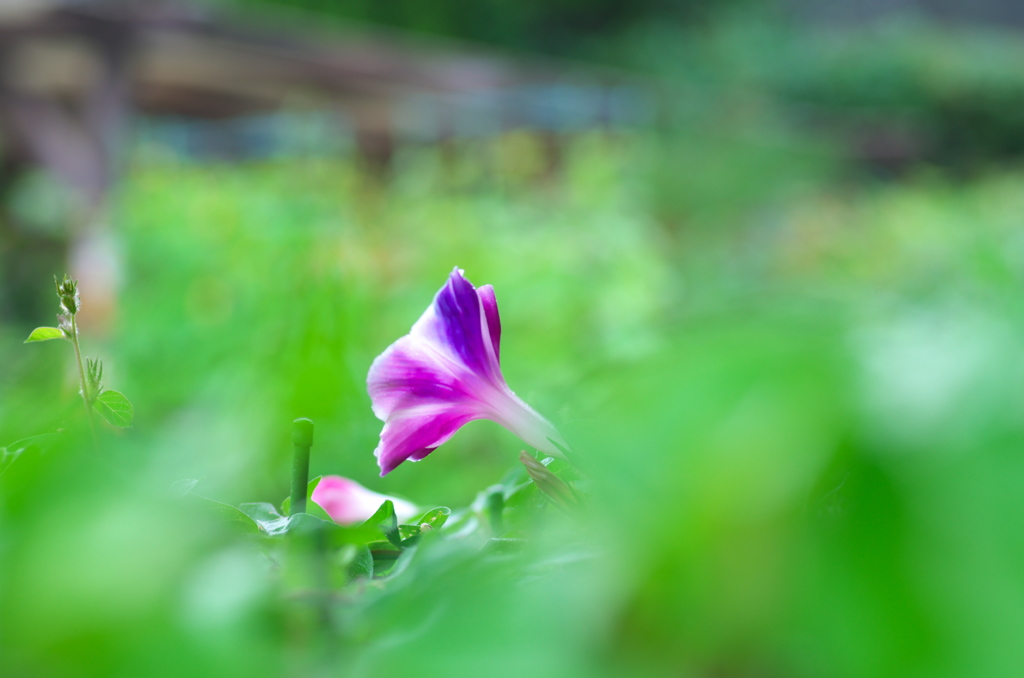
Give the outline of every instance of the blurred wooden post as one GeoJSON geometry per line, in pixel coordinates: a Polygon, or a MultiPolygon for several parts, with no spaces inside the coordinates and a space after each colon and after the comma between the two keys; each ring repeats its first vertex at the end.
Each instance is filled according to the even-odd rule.
{"type": "Polygon", "coordinates": [[[379,181],[385,181],[390,177],[395,149],[395,138],[392,105],[389,101],[378,100],[355,107],[352,117],[356,147],[361,168],[373,179],[379,181]]]}
{"type": "Polygon", "coordinates": [[[111,222],[111,193],[120,172],[125,132],[129,127],[131,113],[130,90],[130,58],[133,40],[132,34],[122,26],[97,22],[91,35],[99,69],[84,98],[81,113],[81,125],[86,137],[92,142],[88,145],[94,156],[93,164],[97,173],[96,180],[87,189],[81,218],[72,224],[72,238],[69,254],[69,266],[87,300],[80,315],[80,323],[86,331],[105,335],[110,331],[116,319],[118,289],[122,266],[111,222]]]}
{"type": "Polygon", "coordinates": [[[38,323],[47,317],[46,313],[54,307],[48,276],[61,259],[62,247],[53,237],[20,228],[11,207],[11,198],[18,184],[32,167],[32,159],[26,148],[12,111],[15,94],[9,81],[11,44],[0,41],[0,317],[5,316],[38,323]]]}
{"type": "MultiPolygon", "coordinates": [[[[130,83],[128,70],[131,35],[121,26],[99,21],[84,21],[77,27],[88,39],[98,69],[76,106],[68,106],[59,98],[19,89],[16,83],[0,82],[0,117],[14,147],[4,150],[5,155],[20,153],[52,174],[69,187],[75,203],[69,225],[67,271],[79,280],[85,301],[78,320],[86,331],[102,334],[109,330],[113,322],[116,303],[119,263],[110,222],[109,207],[110,193],[116,179],[123,132],[129,116],[130,83]]],[[[46,276],[65,271],[46,271],[46,276]]]]}

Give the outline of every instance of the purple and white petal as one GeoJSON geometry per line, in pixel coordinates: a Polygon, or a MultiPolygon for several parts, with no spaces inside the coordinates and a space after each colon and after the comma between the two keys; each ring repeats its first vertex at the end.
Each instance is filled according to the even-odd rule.
{"type": "Polygon", "coordinates": [[[414,325],[409,336],[421,340],[423,349],[436,351],[439,358],[461,366],[473,373],[491,378],[500,378],[500,370],[490,334],[486,329],[486,319],[482,303],[477,291],[465,277],[460,269],[456,268],[450,275],[448,280],[436,295],[431,305],[414,325]]]}
{"type": "Polygon", "coordinates": [[[514,394],[506,384],[499,365],[501,326],[495,294],[490,284],[475,288],[457,267],[410,332],[386,349],[371,365],[367,382],[374,412],[385,424],[375,454],[384,476],[405,460],[419,461],[446,441],[464,424],[474,419],[487,418],[499,423],[539,450],[558,456],[564,441],[553,426],[514,394]]]}
{"type": "Polygon", "coordinates": [[[441,405],[421,405],[403,410],[387,420],[380,436],[380,441],[374,453],[383,477],[405,460],[419,461],[449,439],[457,430],[470,421],[486,417],[483,413],[465,407],[441,405]]]}
{"type": "Polygon", "coordinates": [[[466,383],[466,377],[472,378],[472,374],[442,358],[435,351],[425,348],[419,340],[411,335],[407,335],[393,344],[372,363],[367,382],[368,391],[371,398],[374,415],[386,422],[392,414],[405,408],[426,403],[451,403],[472,400],[472,386],[466,383]]]}
{"type": "Polygon", "coordinates": [[[493,347],[495,361],[499,361],[500,355],[500,341],[501,329],[500,318],[495,294],[492,286],[488,284],[478,288],[477,292],[483,308],[489,336],[493,347]]]}

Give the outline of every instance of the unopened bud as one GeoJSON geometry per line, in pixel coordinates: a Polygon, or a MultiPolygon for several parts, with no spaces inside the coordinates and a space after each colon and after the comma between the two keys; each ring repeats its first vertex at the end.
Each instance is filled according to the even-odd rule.
{"type": "Polygon", "coordinates": [[[103,388],[102,382],[103,368],[102,362],[98,359],[86,358],[86,367],[87,381],[89,388],[88,400],[93,401],[102,392],[103,388]]]}
{"type": "Polygon", "coordinates": [[[555,505],[567,511],[571,511],[578,503],[578,498],[570,485],[557,476],[542,463],[523,450],[520,455],[520,460],[526,468],[527,472],[539,490],[549,497],[555,505]]]}
{"type": "Polygon", "coordinates": [[[67,314],[75,315],[81,307],[80,297],[77,286],[77,281],[73,280],[65,274],[63,280],[59,281],[55,278],[56,292],[62,308],[67,314]]]}

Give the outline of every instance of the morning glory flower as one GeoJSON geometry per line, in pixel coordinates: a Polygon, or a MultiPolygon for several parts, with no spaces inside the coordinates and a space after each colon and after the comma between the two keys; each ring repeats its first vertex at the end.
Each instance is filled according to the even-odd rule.
{"type": "Polygon", "coordinates": [[[385,495],[372,491],[353,480],[339,476],[324,476],[318,483],[311,496],[311,500],[325,510],[335,522],[344,525],[359,523],[371,517],[386,500],[392,500],[396,515],[400,522],[414,518],[420,512],[415,505],[405,500],[385,495]]]}
{"type": "Polygon", "coordinates": [[[474,419],[490,419],[509,429],[532,447],[555,456],[562,456],[559,446],[566,447],[563,439],[552,425],[513,393],[506,384],[499,365],[501,327],[496,299],[490,284],[476,288],[465,278],[462,269],[455,268],[429,307],[408,334],[391,345],[373,363],[368,374],[368,387],[374,414],[385,423],[375,454],[383,477],[405,460],[419,461],[449,439],[460,427],[474,419]]]}

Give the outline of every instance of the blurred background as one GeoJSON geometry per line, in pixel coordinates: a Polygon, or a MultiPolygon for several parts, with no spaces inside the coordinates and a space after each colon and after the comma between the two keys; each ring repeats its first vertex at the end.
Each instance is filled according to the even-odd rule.
{"type": "Polygon", "coordinates": [[[272,574],[217,521],[188,514],[166,491],[177,479],[198,478],[197,493],[229,503],[282,500],[289,490],[290,421],[303,415],[317,421],[312,474],[341,474],[425,506],[465,506],[514,466],[521,442],[490,421],[473,422],[436,453],[381,480],[372,454],[380,429],[364,389],[369,363],[417,320],[454,265],[497,290],[503,325],[502,363],[510,387],[567,433],[592,480],[591,519],[567,541],[588,545],[581,555],[551,536],[522,560],[483,567],[470,555],[436,551],[407,582],[351,600],[336,641],[347,675],[515,675],[781,677],[1022,675],[1024,658],[1016,645],[1024,626],[1024,390],[1024,229],[1024,7],[1010,0],[747,1],[645,0],[423,2],[0,0],[0,675],[14,676],[306,675],[302,644],[281,616],[272,574]],[[132,430],[103,430],[99,457],[85,445],[73,353],[63,342],[23,346],[33,327],[56,324],[52,277],[67,272],[80,281],[83,353],[104,358],[106,385],[128,395],[137,412],[132,430]],[[28,447],[14,441],[57,432],[28,447]]]}

